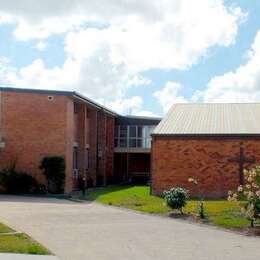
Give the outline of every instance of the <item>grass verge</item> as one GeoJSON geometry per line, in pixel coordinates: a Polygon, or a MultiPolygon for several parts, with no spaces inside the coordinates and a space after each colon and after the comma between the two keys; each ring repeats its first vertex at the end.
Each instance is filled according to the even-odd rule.
{"type": "Polygon", "coordinates": [[[12,234],[13,230],[5,225],[0,223],[0,253],[15,253],[28,254],[47,255],[51,253],[48,250],[25,234],[12,234]],[[11,233],[9,234],[6,233],[11,233]]]}

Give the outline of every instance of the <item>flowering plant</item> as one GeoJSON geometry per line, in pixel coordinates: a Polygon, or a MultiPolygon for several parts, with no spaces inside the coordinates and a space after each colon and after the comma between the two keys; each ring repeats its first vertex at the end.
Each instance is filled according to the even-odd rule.
{"type": "MultiPolygon", "coordinates": [[[[201,219],[205,219],[206,215],[205,217],[204,201],[202,196],[200,194],[200,201],[198,203],[198,210],[199,216],[201,219]]],[[[188,182],[192,183],[194,186],[198,186],[199,182],[199,181],[194,178],[190,177],[189,179],[188,177],[188,182]]]]}
{"type": "Polygon", "coordinates": [[[230,201],[245,200],[246,202],[241,209],[241,210],[251,222],[251,227],[253,227],[256,220],[260,219],[260,166],[256,166],[256,167],[249,170],[244,170],[245,180],[245,185],[241,185],[238,187],[236,192],[229,191],[228,194],[228,200],[230,201]]]}

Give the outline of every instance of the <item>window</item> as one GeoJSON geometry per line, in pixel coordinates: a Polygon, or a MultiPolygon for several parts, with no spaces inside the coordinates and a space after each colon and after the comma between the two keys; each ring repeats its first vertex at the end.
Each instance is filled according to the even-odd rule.
{"type": "Polygon", "coordinates": [[[73,147],[73,176],[74,178],[78,178],[78,147],[73,147]]]}
{"type": "Polygon", "coordinates": [[[120,126],[119,138],[120,136],[121,140],[123,138],[127,138],[127,126],[120,126]]]}
{"type": "Polygon", "coordinates": [[[136,147],[136,138],[131,138],[129,141],[129,147],[134,148],[136,147]]]}
{"type": "Polygon", "coordinates": [[[78,147],[73,147],[73,169],[78,169],[78,147]]]}
{"type": "Polygon", "coordinates": [[[89,117],[89,109],[86,108],[86,112],[85,110],[86,114],[86,119],[90,118],[89,117]]]}
{"type": "Polygon", "coordinates": [[[129,127],[130,129],[130,135],[129,133],[130,138],[136,138],[137,135],[136,130],[136,126],[131,126],[129,127]]]}
{"type": "Polygon", "coordinates": [[[151,146],[151,134],[155,126],[143,126],[130,125],[126,126],[116,126],[115,129],[115,147],[128,148],[126,147],[135,148],[150,148],[151,146]]]}
{"type": "Polygon", "coordinates": [[[88,170],[89,168],[89,150],[90,149],[86,148],[85,153],[85,169],[88,170]]]}
{"type": "Polygon", "coordinates": [[[74,112],[76,115],[79,111],[79,106],[75,101],[74,103],[74,112]]]}

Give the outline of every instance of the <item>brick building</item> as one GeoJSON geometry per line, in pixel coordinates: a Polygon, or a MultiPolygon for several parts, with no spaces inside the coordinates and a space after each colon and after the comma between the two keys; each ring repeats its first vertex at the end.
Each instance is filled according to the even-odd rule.
{"type": "MultiPolygon", "coordinates": [[[[127,119],[81,95],[75,92],[65,91],[34,90],[29,89],[7,88],[0,88],[0,170],[15,162],[17,169],[25,171],[31,174],[41,183],[45,183],[44,177],[39,169],[40,162],[44,156],[57,155],[64,156],[66,164],[66,172],[65,191],[68,192],[78,188],[78,176],[86,176],[87,180],[87,186],[100,186],[117,181],[128,180],[130,176],[127,168],[118,173],[118,162],[114,157],[114,147],[115,141],[120,140],[122,145],[124,137],[123,133],[119,138],[115,137],[115,130],[117,131],[121,119],[127,119]]],[[[136,143],[135,152],[143,148],[136,143]]],[[[135,172],[143,172],[141,164],[141,169],[137,167],[135,172]]],[[[144,140],[143,135],[140,135],[138,140],[144,140]]],[[[148,162],[146,166],[147,173],[149,171],[148,162]]],[[[127,145],[130,139],[126,135],[127,145]]],[[[131,138],[131,146],[135,145],[131,138]]],[[[143,117],[143,126],[146,119],[149,120],[143,117]]],[[[147,149],[146,154],[149,154],[150,149],[147,149]]],[[[158,119],[155,124],[159,123],[158,119]]]]}
{"type": "Polygon", "coordinates": [[[253,166],[260,163],[260,104],[178,104],[173,106],[166,116],[156,128],[152,136],[152,193],[159,194],[172,187],[184,187],[190,190],[193,195],[203,194],[208,197],[222,197],[227,195],[227,190],[234,189],[240,184],[244,182],[243,169],[253,166]],[[199,180],[199,186],[195,189],[187,180],[190,176],[199,180]]]}

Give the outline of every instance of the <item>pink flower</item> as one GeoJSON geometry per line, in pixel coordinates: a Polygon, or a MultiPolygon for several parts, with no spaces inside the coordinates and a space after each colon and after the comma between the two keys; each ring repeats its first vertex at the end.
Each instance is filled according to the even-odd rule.
{"type": "Polygon", "coordinates": [[[247,198],[250,199],[254,196],[254,193],[250,191],[251,192],[248,192],[247,198]]]}
{"type": "Polygon", "coordinates": [[[192,178],[188,178],[188,182],[193,182],[195,180],[192,178]]]}
{"type": "Polygon", "coordinates": [[[241,184],[238,188],[238,192],[242,192],[243,190],[243,186],[241,184]]]}
{"type": "Polygon", "coordinates": [[[253,180],[254,179],[250,176],[247,178],[248,182],[252,182],[253,180]]]}
{"type": "Polygon", "coordinates": [[[244,191],[244,195],[246,196],[249,192],[248,191],[244,191]]]}
{"type": "Polygon", "coordinates": [[[256,188],[260,188],[259,187],[256,183],[252,183],[252,187],[256,188]]]}
{"type": "Polygon", "coordinates": [[[232,199],[233,201],[237,201],[238,195],[235,193],[234,192],[232,199]]]}

